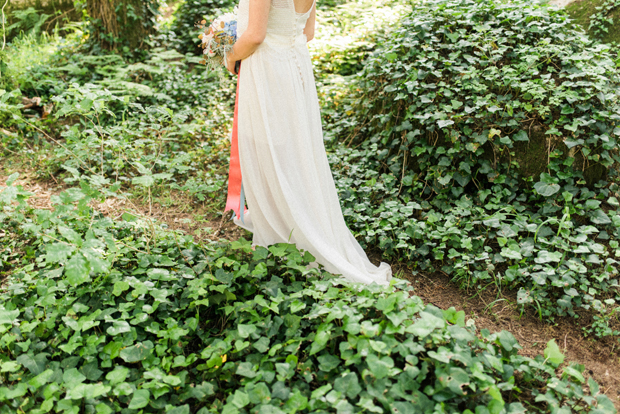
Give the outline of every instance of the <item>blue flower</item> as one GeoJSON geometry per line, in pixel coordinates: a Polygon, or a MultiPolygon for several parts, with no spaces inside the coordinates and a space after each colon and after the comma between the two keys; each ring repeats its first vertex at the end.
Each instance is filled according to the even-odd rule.
{"type": "Polygon", "coordinates": [[[237,35],[237,23],[236,21],[233,21],[225,23],[225,27],[224,30],[226,34],[236,39],[237,35]]]}

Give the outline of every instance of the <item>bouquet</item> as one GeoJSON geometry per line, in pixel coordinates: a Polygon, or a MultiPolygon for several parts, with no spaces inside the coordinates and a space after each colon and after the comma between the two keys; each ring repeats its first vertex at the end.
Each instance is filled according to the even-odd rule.
{"type": "Polygon", "coordinates": [[[203,50],[204,59],[200,62],[206,65],[209,70],[215,70],[223,65],[225,61],[226,54],[232,50],[233,46],[237,39],[237,8],[231,13],[227,13],[217,18],[207,27],[205,19],[197,26],[205,31],[198,36],[202,41],[201,46],[203,50]]]}

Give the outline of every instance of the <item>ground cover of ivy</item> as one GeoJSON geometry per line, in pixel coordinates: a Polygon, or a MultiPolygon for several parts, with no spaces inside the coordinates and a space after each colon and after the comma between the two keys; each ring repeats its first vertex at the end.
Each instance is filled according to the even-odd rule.
{"type": "Polygon", "coordinates": [[[512,289],[518,292],[517,306],[534,308],[541,319],[553,321],[557,316],[569,315],[578,318],[585,310],[593,316],[578,321],[588,333],[600,336],[618,335],[617,326],[619,233],[617,169],[620,112],[618,56],[609,47],[583,35],[561,9],[519,1],[505,2],[455,1],[436,0],[419,5],[379,42],[360,72],[329,93],[333,100],[324,114],[334,170],[348,224],[368,247],[376,246],[387,258],[399,259],[424,272],[442,271],[466,288],[512,289]]]}
{"type": "Polygon", "coordinates": [[[518,355],[519,345],[509,332],[476,332],[473,321],[466,321],[464,312],[423,305],[406,282],[395,279],[390,287],[353,285],[308,265],[314,258],[285,243],[253,251],[249,242],[196,244],[191,237],[128,216],[117,222],[94,211],[88,203],[106,196],[86,182],[55,196],[53,210],[32,210],[26,203],[29,194],[14,185],[15,173],[0,194],[0,223],[5,233],[1,242],[13,246],[2,254],[17,257],[12,268],[0,294],[0,413],[113,413],[164,412],[175,413],[269,413],[440,412],[491,413],[570,412],[577,409],[593,413],[615,413],[614,406],[592,379],[584,381],[582,365],[562,365],[564,357],[553,340],[542,355],[533,359],[518,355]]]}
{"type": "MultiPolygon", "coordinates": [[[[203,73],[191,51],[183,55],[173,21],[152,38],[153,48],[136,60],[110,53],[95,55],[83,48],[86,28],[77,24],[72,34],[50,36],[28,33],[14,39],[3,54],[0,102],[0,148],[3,156],[72,187],[53,198],[54,210],[32,210],[24,204],[28,194],[10,184],[0,195],[0,274],[4,281],[0,305],[0,412],[171,412],[175,413],[414,412],[615,412],[593,380],[584,381],[582,365],[567,365],[554,341],[536,360],[519,356],[516,340],[508,333],[477,332],[463,313],[424,305],[401,280],[389,288],[351,286],[305,264],[312,258],[284,244],[252,252],[247,241],[202,244],[151,220],[127,214],[117,220],[102,216],[89,206],[108,197],[139,197],[151,203],[160,202],[171,189],[222,209],[234,84],[221,84],[203,73]],[[38,96],[55,107],[47,119],[20,106],[20,96],[38,96]]],[[[534,306],[545,319],[594,307],[599,314],[587,331],[600,336],[615,334],[608,324],[615,317],[618,202],[615,186],[573,173],[564,163],[607,162],[614,157],[616,111],[616,62],[607,49],[570,30],[566,15],[528,4],[428,2],[423,6],[396,0],[373,1],[320,3],[318,39],[312,47],[332,166],[347,223],[366,247],[381,249],[386,260],[404,260],[414,270],[442,270],[467,286],[520,289],[519,304],[534,306]],[[576,112],[584,125],[573,124],[576,153],[548,150],[542,176],[513,174],[521,167],[509,161],[524,136],[511,130],[526,112],[545,133],[553,121],[558,131],[576,112]],[[552,78],[541,66],[561,62],[573,83],[546,99],[552,78]],[[530,96],[509,111],[506,104],[523,92],[510,76],[521,77],[530,96]]],[[[187,15],[176,14],[177,24],[189,26],[187,15]]],[[[611,180],[603,165],[595,177],[611,180]]]]}

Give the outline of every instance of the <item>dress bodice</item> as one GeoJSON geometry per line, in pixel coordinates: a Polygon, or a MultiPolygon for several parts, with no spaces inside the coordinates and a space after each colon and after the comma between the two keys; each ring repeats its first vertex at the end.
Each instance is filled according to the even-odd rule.
{"type": "MultiPolygon", "coordinates": [[[[267,28],[267,42],[271,39],[278,38],[281,40],[285,37],[291,41],[293,45],[296,39],[303,35],[303,32],[314,5],[305,13],[299,13],[295,11],[294,0],[271,0],[271,7],[269,12],[267,28]]],[[[250,0],[240,0],[238,8],[237,27],[238,38],[244,33],[248,26],[249,22],[249,4],[250,0]]]]}

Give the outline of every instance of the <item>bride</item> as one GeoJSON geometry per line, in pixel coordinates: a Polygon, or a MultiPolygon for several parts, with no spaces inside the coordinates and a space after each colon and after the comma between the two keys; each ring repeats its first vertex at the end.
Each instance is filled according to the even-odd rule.
{"type": "Polygon", "coordinates": [[[310,55],[306,44],[314,35],[316,12],[316,0],[240,0],[238,11],[238,39],[225,61],[228,70],[235,75],[239,68],[236,113],[231,160],[231,179],[228,207],[235,209],[235,223],[253,233],[253,245],[265,246],[281,242],[296,244],[298,248],[310,252],[325,269],[355,282],[387,284],[391,278],[391,268],[386,262],[377,267],[369,261],[366,254],[345,224],[324,146],[320,111],[310,55]],[[233,183],[235,174],[239,177],[238,187],[233,183]],[[234,172],[234,164],[240,164],[240,171],[234,172]],[[238,141],[238,161],[235,161],[238,141]]]}

